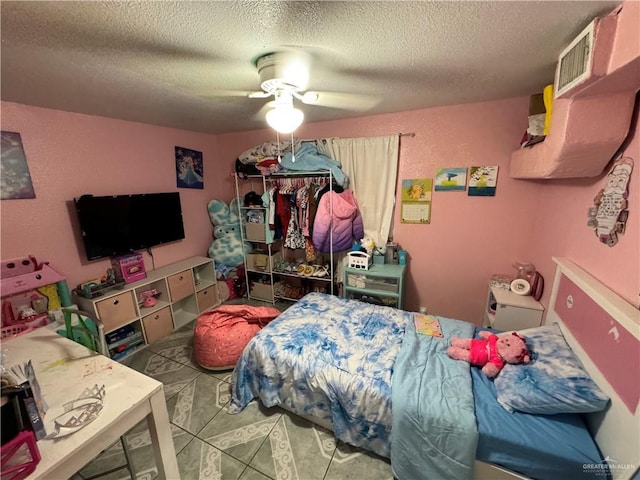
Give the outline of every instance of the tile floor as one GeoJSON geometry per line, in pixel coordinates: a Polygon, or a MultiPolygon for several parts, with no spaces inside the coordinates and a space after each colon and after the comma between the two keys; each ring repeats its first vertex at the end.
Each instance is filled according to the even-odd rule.
{"type": "MultiPolygon", "coordinates": [[[[366,451],[352,447],[339,441],[328,431],[277,407],[268,409],[254,401],[241,414],[231,415],[226,411],[230,396],[231,372],[213,372],[200,368],[192,359],[192,322],[163,339],[138,351],[123,361],[127,366],[163,382],[180,473],[183,480],[217,479],[224,480],[317,480],[362,479],[389,480],[393,478],[389,461],[366,451]]],[[[136,478],[140,480],[152,480],[156,474],[149,434],[145,423],[141,423],[125,436],[136,478]]],[[[110,473],[103,473],[126,463],[122,446],[119,441],[81,470],[72,480],[81,480],[96,476],[104,480],[131,479],[128,471],[123,469],[110,473]]],[[[275,305],[282,310],[291,304],[275,305]]]]}

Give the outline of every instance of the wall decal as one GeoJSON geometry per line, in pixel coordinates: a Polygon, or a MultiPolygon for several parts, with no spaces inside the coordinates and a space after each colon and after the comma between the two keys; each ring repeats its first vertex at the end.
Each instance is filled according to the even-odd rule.
{"type": "Polygon", "coordinates": [[[601,242],[611,247],[618,243],[618,235],[624,233],[629,212],[627,208],[628,185],[634,163],[632,159],[627,157],[617,159],[607,176],[605,187],[600,190],[594,199],[595,207],[589,208],[589,218],[587,225],[595,228],[596,235],[601,242]]]}

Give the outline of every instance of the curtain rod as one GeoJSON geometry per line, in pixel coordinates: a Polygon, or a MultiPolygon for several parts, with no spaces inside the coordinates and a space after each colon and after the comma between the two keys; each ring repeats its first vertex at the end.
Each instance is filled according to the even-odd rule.
{"type": "MultiPolygon", "coordinates": [[[[400,137],[415,137],[417,133],[413,132],[409,132],[407,133],[398,133],[397,135],[400,137]]],[[[314,138],[310,139],[300,139],[300,142],[314,142],[318,140],[318,138],[314,138]]],[[[367,137],[326,137],[329,138],[338,138],[336,139],[345,138],[369,138],[367,137]]],[[[384,135],[375,135],[378,136],[386,136],[384,135]]]]}

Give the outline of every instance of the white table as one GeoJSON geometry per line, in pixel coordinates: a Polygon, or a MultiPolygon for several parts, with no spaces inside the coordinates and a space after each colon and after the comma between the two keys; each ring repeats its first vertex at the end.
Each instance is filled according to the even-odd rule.
{"type": "Polygon", "coordinates": [[[43,439],[37,442],[42,459],[29,479],[60,479],[69,478],[143,419],[147,418],[159,479],[180,479],[165,400],[161,383],[63,337],[47,328],[39,328],[30,333],[2,342],[2,350],[7,364],[14,364],[31,359],[45,400],[49,408],[45,416],[45,424],[48,434],[56,431],[52,420],[63,412],[63,403],[76,399],[86,387],[105,385],[106,391],[103,409],[98,417],[90,424],[70,435],[56,439],[43,439]]]}

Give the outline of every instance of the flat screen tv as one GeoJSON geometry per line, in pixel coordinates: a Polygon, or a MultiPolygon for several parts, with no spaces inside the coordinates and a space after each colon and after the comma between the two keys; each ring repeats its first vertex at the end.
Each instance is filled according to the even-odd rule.
{"type": "Polygon", "coordinates": [[[94,260],[146,249],[158,245],[183,239],[185,238],[179,192],[169,193],[136,194],[130,195],[104,196],[85,195],[74,199],[75,207],[78,215],[82,238],[88,260],[94,260]]]}

